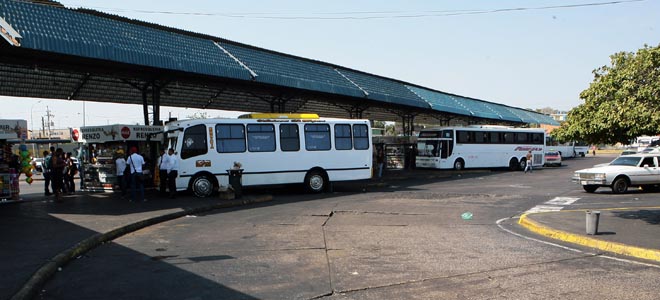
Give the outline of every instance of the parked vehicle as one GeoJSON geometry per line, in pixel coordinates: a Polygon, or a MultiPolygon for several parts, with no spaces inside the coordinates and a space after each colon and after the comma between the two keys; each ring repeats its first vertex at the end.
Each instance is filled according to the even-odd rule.
{"type": "Polygon", "coordinates": [[[557,151],[551,150],[546,152],[545,153],[545,166],[555,166],[560,167],[562,164],[562,157],[560,153],[557,151]]]}
{"type": "Polygon", "coordinates": [[[36,172],[41,173],[43,173],[43,165],[44,159],[42,158],[33,158],[32,163],[33,168],[36,172]]]}
{"type": "Polygon", "coordinates": [[[607,165],[586,169],[576,171],[573,176],[573,182],[581,184],[584,190],[589,193],[593,193],[600,187],[610,187],[615,194],[624,193],[632,186],[639,186],[648,191],[656,191],[660,190],[660,153],[655,154],[638,154],[624,155],[620,156],[607,165]]]}

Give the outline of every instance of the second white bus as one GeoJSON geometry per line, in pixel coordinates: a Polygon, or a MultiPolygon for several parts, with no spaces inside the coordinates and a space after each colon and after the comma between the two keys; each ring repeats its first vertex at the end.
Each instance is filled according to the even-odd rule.
{"type": "Polygon", "coordinates": [[[501,126],[474,125],[465,127],[450,127],[421,130],[418,136],[416,166],[420,168],[451,169],[461,170],[465,168],[491,168],[506,167],[512,170],[524,169],[527,163],[526,154],[531,150],[533,155],[532,166],[543,166],[545,158],[545,131],[542,129],[516,128],[501,126]]]}
{"type": "Polygon", "coordinates": [[[178,153],[179,167],[176,185],[178,191],[189,189],[197,196],[204,197],[211,195],[219,186],[227,186],[229,181],[229,170],[233,168],[235,162],[240,163],[242,170],[242,186],[302,183],[312,192],[320,192],[325,190],[331,181],[343,181],[369,179],[372,173],[372,140],[369,120],[343,119],[325,119],[313,114],[248,114],[235,119],[200,119],[176,121],[165,125],[169,146],[178,153]]]}

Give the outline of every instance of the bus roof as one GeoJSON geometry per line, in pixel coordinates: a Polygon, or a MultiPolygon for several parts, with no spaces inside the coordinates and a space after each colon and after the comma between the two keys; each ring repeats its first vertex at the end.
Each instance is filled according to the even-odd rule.
{"type": "Polygon", "coordinates": [[[319,114],[305,113],[251,113],[249,114],[244,114],[237,117],[240,119],[320,119],[319,114]]]}

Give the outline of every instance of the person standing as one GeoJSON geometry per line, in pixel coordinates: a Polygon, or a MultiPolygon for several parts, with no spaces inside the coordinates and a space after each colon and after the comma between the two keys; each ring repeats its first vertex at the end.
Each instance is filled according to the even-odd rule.
{"type": "Polygon", "coordinates": [[[130,181],[131,187],[131,201],[145,201],[144,196],[143,170],[142,168],[145,162],[143,157],[139,153],[138,155],[137,147],[131,147],[129,156],[127,160],[127,164],[131,171],[130,181]]]}
{"type": "Polygon", "coordinates": [[[529,150],[526,156],[526,165],[524,171],[524,173],[527,173],[527,171],[532,172],[533,157],[532,152],[533,151],[529,150]]]}
{"type": "Polygon", "coordinates": [[[177,190],[176,187],[176,178],[178,177],[179,161],[177,156],[173,148],[168,149],[168,156],[169,168],[167,171],[168,184],[169,192],[169,198],[175,198],[177,190]]]}
{"type": "MultiPolygon", "coordinates": [[[[126,183],[128,179],[123,175],[127,173],[126,171],[127,167],[127,163],[124,157],[123,152],[117,152],[117,157],[115,161],[116,169],[117,182],[120,188],[121,196],[122,200],[126,195],[127,193],[126,190],[126,183]]],[[[130,177],[130,173],[128,173],[129,175],[130,177]]]]}
{"type": "Polygon", "coordinates": [[[384,167],[385,159],[385,154],[382,146],[378,148],[376,156],[376,161],[378,169],[377,177],[380,178],[382,178],[383,171],[384,167]]]}
{"type": "Polygon", "coordinates": [[[52,156],[51,161],[51,178],[53,187],[53,191],[55,195],[55,202],[62,202],[62,192],[64,192],[63,184],[64,182],[63,178],[64,174],[64,170],[66,166],[63,150],[59,147],[52,156]]]}
{"type": "Polygon", "coordinates": [[[161,154],[157,161],[158,167],[159,180],[160,192],[162,195],[166,195],[166,191],[168,184],[168,170],[170,167],[170,156],[166,153],[165,148],[161,149],[161,154]]]}
{"type": "Polygon", "coordinates": [[[50,196],[51,194],[49,186],[51,185],[51,162],[52,154],[48,151],[43,151],[44,160],[42,168],[43,170],[44,184],[45,196],[50,196]]]}
{"type": "Polygon", "coordinates": [[[69,194],[71,194],[75,193],[75,187],[74,178],[78,171],[77,166],[74,161],[72,157],[72,153],[71,152],[67,152],[65,161],[66,165],[65,169],[66,171],[64,175],[65,185],[67,190],[69,194]]]}

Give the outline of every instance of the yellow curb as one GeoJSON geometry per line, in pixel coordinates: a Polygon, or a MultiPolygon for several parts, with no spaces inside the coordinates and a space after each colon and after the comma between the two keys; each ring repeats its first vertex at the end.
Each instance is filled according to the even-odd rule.
{"type": "Polygon", "coordinates": [[[550,228],[540,224],[528,218],[528,214],[523,214],[520,218],[518,223],[522,226],[531,231],[540,235],[567,242],[618,254],[644,259],[653,261],[660,262],[660,250],[650,249],[627,245],[619,243],[604,241],[559,230],[550,228]]]}

